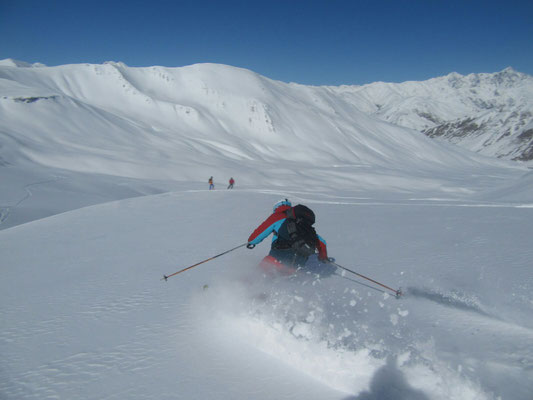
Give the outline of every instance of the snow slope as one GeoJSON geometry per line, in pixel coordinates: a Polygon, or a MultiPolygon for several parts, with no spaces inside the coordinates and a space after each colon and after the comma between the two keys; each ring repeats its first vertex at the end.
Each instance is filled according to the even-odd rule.
{"type": "Polygon", "coordinates": [[[214,191],[200,190],[153,195],[88,207],[0,231],[0,250],[2,255],[0,361],[1,368],[0,393],[7,399],[57,398],[266,399],[529,399],[533,386],[533,308],[530,247],[532,209],[443,202],[421,205],[416,202],[375,204],[336,194],[325,199],[320,193],[285,193],[296,201],[311,205],[318,215],[317,229],[328,241],[330,253],[342,264],[394,287],[402,286],[406,294],[401,300],[362,285],[370,282],[339,276],[317,279],[313,274],[283,281],[271,281],[261,276],[255,267],[269,247],[264,243],[253,251],[242,248],[162,282],[161,277],[243,243],[280,195],[258,191],[214,191]]]}
{"type": "Polygon", "coordinates": [[[112,399],[529,399],[533,389],[533,282],[530,270],[533,199],[532,174],[521,165],[482,157],[368,116],[327,88],[315,88],[272,81],[249,71],[211,64],[177,68],[131,68],[119,63],[49,67],[2,61],[0,68],[0,391],[1,399],[73,398],[112,399]],[[400,300],[347,272],[321,278],[307,272],[288,279],[266,279],[256,267],[269,248],[266,241],[252,251],[240,248],[163,282],[161,277],[245,243],[249,234],[268,214],[274,202],[284,196],[311,207],[317,214],[316,226],[338,263],[395,288],[401,286],[405,294],[400,300]],[[215,175],[216,191],[207,191],[207,177],[215,175]],[[235,190],[224,190],[230,175],[237,180],[235,190]]]}

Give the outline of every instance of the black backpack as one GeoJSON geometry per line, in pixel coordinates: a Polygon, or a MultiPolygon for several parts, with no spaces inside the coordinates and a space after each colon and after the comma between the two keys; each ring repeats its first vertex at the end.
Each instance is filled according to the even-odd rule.
{"type": "Polygon", "coordinates": [[[299,255],[306,257],[314,254],[318,239],[316,232],[313,226],[315,219],[314,211],[303,205],[298,205],[291,208],[286,211],[287,219],[278,232],[278,248],[293,249],[299,255]]]}

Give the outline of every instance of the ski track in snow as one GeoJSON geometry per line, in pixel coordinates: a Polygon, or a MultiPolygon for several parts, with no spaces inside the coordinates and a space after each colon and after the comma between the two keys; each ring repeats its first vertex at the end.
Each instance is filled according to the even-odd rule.
{"type": "Polygon", "coordinates": [[[10,215],[11,210],[21,205],[25,201],[33,196],[33,194],[30,188],[35,186],[44,185],[57,181],[63,178],[57,177],[53,178],[55,179],[49,180],[41,181],[28,184],[24,186],[25,195],[18,200],[14,205],[10,206],[0,206],[0,225],[7,221],[10,215]]]}
{"type": "Polygon", "coordinates": [[[483,310],[481,306],[476,301],[454,293],[440,293],[436,291],[428,289],[423,289],[415,287],[408,287],[404,292],[404,296],[411,296],[432,301],[436,303],[444,306],[475,313],[486,317],[500,319],[483,310]]]}

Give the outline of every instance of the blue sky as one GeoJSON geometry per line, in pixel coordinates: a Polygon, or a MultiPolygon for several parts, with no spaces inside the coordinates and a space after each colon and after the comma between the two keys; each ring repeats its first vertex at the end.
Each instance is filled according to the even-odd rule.
{"type": "Polygon", "coordinates": [[[246,68],[276,80],[316,85],[364,84],[377,81],[398,82],[409,80],[423,80],[450,73],[495,72],[509,66],[533,75],[533,1],[454,1],[415,0],[409,1],[279,0],[161,1],[108,1],[0,0],[0,59],[8,58],[51,65],[121,61],[130,66],[147,66],[158,65],[173,67],[206,62],[220,63],[246,68]]]}

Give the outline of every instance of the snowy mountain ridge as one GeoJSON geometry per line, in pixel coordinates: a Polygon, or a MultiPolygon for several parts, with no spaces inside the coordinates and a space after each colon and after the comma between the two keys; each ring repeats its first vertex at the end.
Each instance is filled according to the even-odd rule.
{"type": "Polygon", "coordinates": [[[44,67],[47,66],[41,63],[29,63],[22,61],[16,60],[9,58],[1,60],[0,61],[0,66],[6,66],[24,68],[44,67]]]}
{"type": "Polygon", "coordinates": [[[533,77],[509,67],[499,72],[471,74],[465,76],[455,73],[421,82],[387,83],[379,82],[361,86],[344,86],[332,89],[361,109],[386,121],[420,131],[433,138],[441,138],[481,154],[507,159],[529,161],[533,159],[533,77]]]}
{"type": "MultiPolygon", "coordinates": [[[[79,114],[82,104],[121,117],[128,126],[133,121],[144,137],[150,130],[179,146],[189,146],[204,153],[221,155],[242,160],[262,159],[272,161],[276,159],[320,159],[333,164],[373,163],[396,158],[396,149],[412,141],[403,134],[390,134],[390,127],[365,121],[363,113],[396,125],[423,132],[433,138],[438,137],[488,156],[529,162],[533,156],[533,77],[508,68],[498,73],[461,75],[456,73],[422,82],[386,83],[378,82],[362,86],[316,87],[274,81],[247,70],[218,64],[200,64],[179,68],[152,67],[146,68],[131,68],[120,62],[107,62],[101,65],[78,64],[53,67],[7,59],[0,61],[1,92],[3,99],[26,103],[48,100],[70,104],[79,114]],[[310,145],[303,153],[286,151],[306,136],[310,145]],[[210,136],[213,131],[219,132],[215,141],[210,136]],[[338,146],[341,141],[352,144],[338,146]]],[[[6,123],[12,115],[2,115],[1,123],[6,123]]],[[[115,130],[119,121],[112,121],[115,130]]],[[[62,127],[69,130],[80,128],[62,127]]]]}
{"type": "Polygon", "coordinates": [[[218,64],[200,64],[177,68],[152,67],[148,68],[130,68],[121,63],[110,62],[102,65],[81,64],[37,68],[0,66],[0,127],[4,149],[0,154],[4,162],[16,164],[25,160],[51,167],[58,167],[81,172],[94,172],[138,178],[193,180],[213,174],[213,170],[219,169],[221,174],[230,176],[238,171],[244,182],[265,181],[274,183],[281,171],[274,172],[282,163],[291,162],[293,167],[281,169],[297,184],[305,183],[309,179],[288,172],[295,169],[311,171],[317,166],[330,168],[332,179],[352,179],[339,168],[366,168],[371,165],[390,171],[420,171],[420,162],[429,170],[441,170],[473,164],[480,166],[493,162],[457,148],[432,141],[414,131],[384,122],[357,109],[360,105],[340,95],[337,89],[289,84],[271,80],[248,70],[218,64]],[[114,149],[115,158],[107,157],[114,149]]]}

